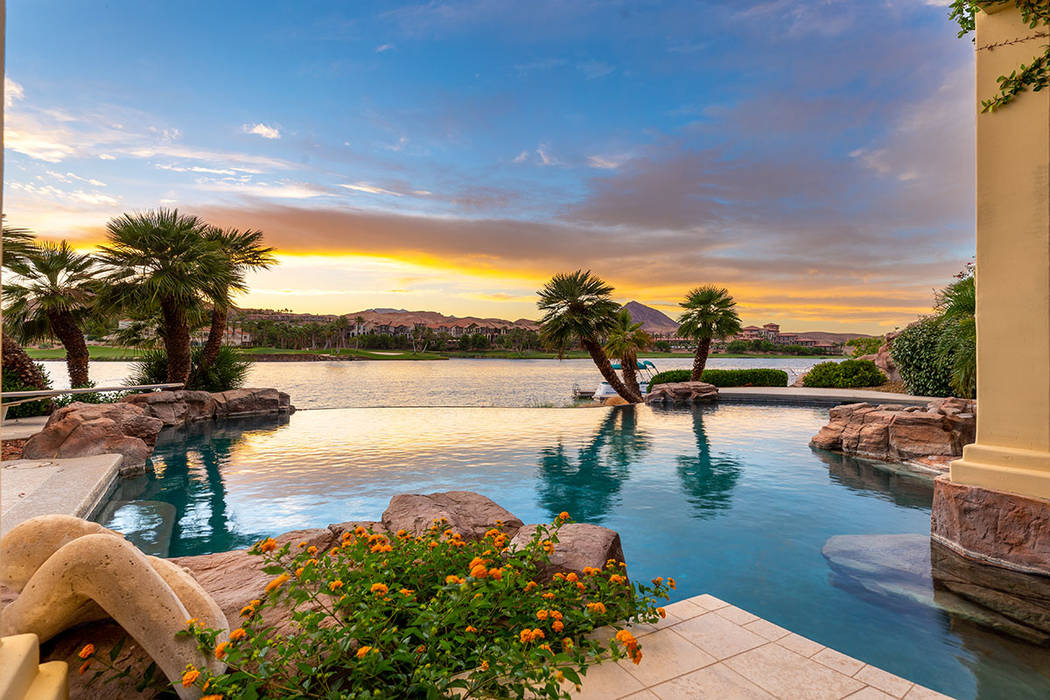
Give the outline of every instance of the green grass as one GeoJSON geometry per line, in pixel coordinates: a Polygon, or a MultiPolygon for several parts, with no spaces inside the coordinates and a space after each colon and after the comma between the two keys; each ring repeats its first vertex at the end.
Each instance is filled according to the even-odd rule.
{"type": "MultiPolygon", "coordinates": [[[[139,359],[143,351],[138,348],[108,346],[88,345],[90,359],[97,361],[129,361],[139,359]]],[[[45,349],[26,348],[26,351],[31,358],[39,360],[65,360],[65,350],[61,347],[45,349]]]]}

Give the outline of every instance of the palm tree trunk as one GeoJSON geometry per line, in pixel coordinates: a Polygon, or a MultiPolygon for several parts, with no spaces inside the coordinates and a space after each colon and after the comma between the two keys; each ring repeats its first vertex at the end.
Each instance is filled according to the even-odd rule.
{"type": "Polygon", "coordinates": [[[701,381],[703,372],[705,368],[709,353],[711,344],[711,338],[701,338],[698,342],[694,357],[694,360],[690,377],[691,381],[701,381]]]}
{"type": "Polygon", "coordinates": [[[48,313],[48,321],[52,331],[65,348],[67,369],[72,388],[84,387],[89,385],[89,353],[83,333],[72,316],[68,311],[48,313]]]}
{"type": "Polygon", "coordinates": [[[2,371],[17,375],[21,383],[30,389],[44,390],[48,388],[48,380],[46,376],[15,339],[4,331],[2,337],[2,371]]]}
{"type": "Polygon", "coordinates": [[[632,353],[627,353],[627,356],[621,359],[624,382],[629,391],[641,397],[642,393],[637,378],[637,357],[632,353]]]}
{"type": "Polygon", "coordinates": [[[188,323],[183,309],[171,301],[164,298],[161,302],[161,308],[164,326],[164,339],[167,358],[167,382],[187,383],[191,369],[190,336],[188,323]]]}
{"type": "Polygon", "coordinates": [[[211,318],[211,323],[207,339],[202,353],[201,366],[207,366],[213,363],[217,359],[222,343],[225,331],[228,313],[228,307],[217,305],[213,307],[211,318]]]}
{"type": "Polygon", "coordinates": [[[641,397],[639,393],[634,393],[627,388],[613,369],[607,356],[600,344],[590,339],[584,339],[582,343],[603,377],[617,393],[621,397],[626,401],[633,403],[641,402],[641,397]]]}

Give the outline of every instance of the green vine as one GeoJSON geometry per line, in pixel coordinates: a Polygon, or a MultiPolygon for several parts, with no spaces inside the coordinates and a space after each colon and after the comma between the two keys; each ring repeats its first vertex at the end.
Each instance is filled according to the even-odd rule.
{"type": "MultiPolygon", "coordinates": [[[[983,112],[994,112],[1011,102],[1027,89],[1037,92],[1050,85],[1050,44],[1047,44],[1042,55],[1035,57],[1030,65],[1023,64],[1008,75],[999,76],[997,80],[1000,90],[999,94],[981,102],[983,112]]],[[[960,27],[959,38],[963,37],[975,30],[976,13],[981,10],[981,5],[988,3],[983,0],[954,0],[950,6],[950,18],[958,23],[960,27]]],[[[1021,14],[1024,22],[1033,30],[1041,26],[1050,26],[1050,4],[1045,0],[1004,0],[1004,2],[1014,2],[1021,14]]]]}

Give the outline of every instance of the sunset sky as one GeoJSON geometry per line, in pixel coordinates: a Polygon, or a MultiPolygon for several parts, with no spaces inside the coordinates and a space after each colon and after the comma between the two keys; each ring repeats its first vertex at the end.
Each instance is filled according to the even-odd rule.
{"type": "Polygon", "coordinates": [[[280,253],[280,267],[254,276],[241,305],[329,313],[384,307],[511,318],[536,317],[535,290],[552,272],[587,267],[614,283],[618,300],[636,299],[670,313],[689,286],[722,283],[737,297],[745,323],[779,322],[788,330],[885,332],[930,309],[932,294],[973,256],[973,48],[947,20],[947,0],[580,0],[471,0],[440,2],[195,2],[8,0],[4,208],[8,223],[87,247],[101,240],[106,219],[127,211],[165,206],[199,214],[219,225],[261,229],[280,253]]]}

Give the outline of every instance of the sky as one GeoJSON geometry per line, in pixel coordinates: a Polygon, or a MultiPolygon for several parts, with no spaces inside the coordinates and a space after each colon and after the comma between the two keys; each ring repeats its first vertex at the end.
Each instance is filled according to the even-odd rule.
{"type": "Polygon", "coordinates": [[[4,204],[7,222],[86,249],[104,240],[106,221],[125,212],[172,206],[218,225],[261,230],[280,255],[277,268],[253,275],[239,305],[338,314],[376,306],[506,318],[537,318],[535,290],[555,272],[587,268],[614,284],[617,300],[639,300],[674,315],[684,293],[698,284],[723,284],[734,295],[745,323],[779,322],[786,329],[884,333],[929,310],[934,292],[974,255],[973,48],[947,20],[947,0],[458,0],[422,2],[181,2],[8,0],[4,204]]]}

